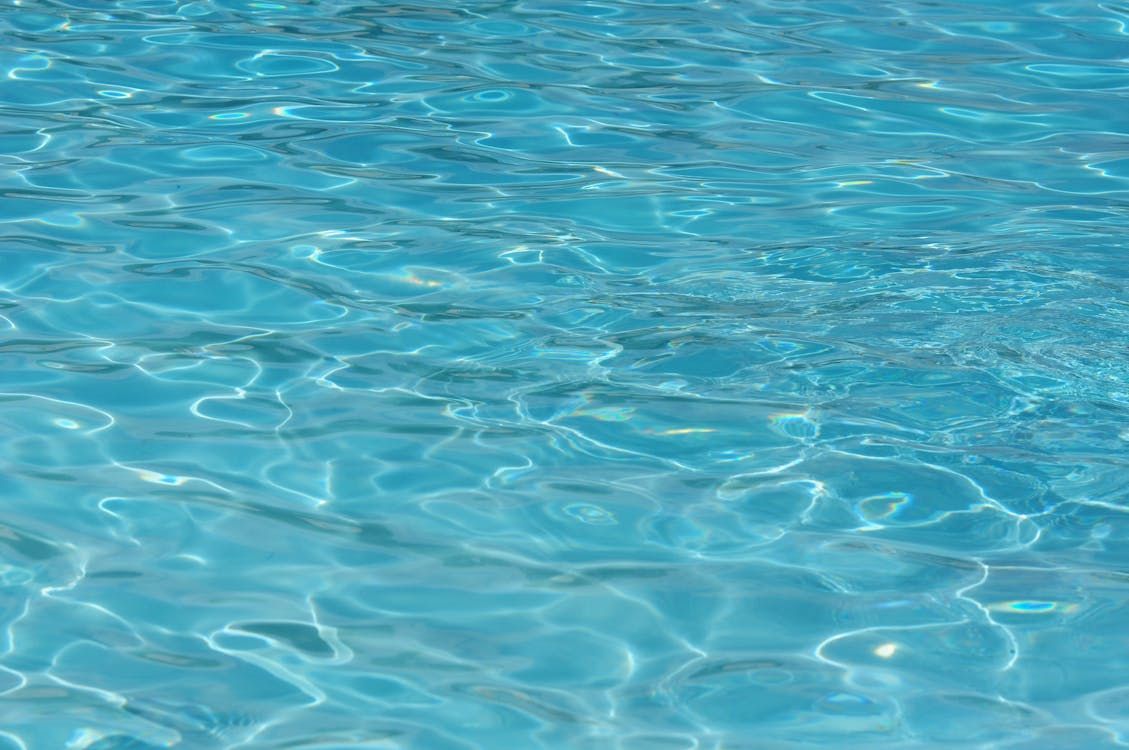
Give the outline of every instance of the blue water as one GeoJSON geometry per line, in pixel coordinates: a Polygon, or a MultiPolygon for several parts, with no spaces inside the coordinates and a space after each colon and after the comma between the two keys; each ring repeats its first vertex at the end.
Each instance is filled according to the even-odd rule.
{"type": "Polygon", "coordinates": [[[1129,6],[1114,1],[814,0],[389,3],[354,0],[0,0],[0,749],[781,750],[796,748],[1108,749],[1129,746],[1129,6]]]}

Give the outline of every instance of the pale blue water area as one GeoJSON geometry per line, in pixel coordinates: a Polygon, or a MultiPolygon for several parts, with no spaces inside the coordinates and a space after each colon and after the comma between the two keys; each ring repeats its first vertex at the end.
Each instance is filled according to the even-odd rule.
{"type": "Polygon", "coordinates": [[[1129,746],[1129,6],[1116,0],[721,0],[390,2],[347,0],[0,0],[0,750],[268,750],[782,750],[810,748],[1099,749],[1129,746]]]}

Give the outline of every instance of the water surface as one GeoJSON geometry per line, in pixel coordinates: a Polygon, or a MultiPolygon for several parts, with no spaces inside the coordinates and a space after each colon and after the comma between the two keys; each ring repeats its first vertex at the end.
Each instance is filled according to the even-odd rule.
{"type": "Polygon", "coordinates": [[[377,3],[340,1],[0,0],[0,749],[303,748],[712,750],[818,748],[1108,748],[1129,746],[1129,305],[1126,236],[1129,8],[1115,2],[826,1],[377,3]]]}

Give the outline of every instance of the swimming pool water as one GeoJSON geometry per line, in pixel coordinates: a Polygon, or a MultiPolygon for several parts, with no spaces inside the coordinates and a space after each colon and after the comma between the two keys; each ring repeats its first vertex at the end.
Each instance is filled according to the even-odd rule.
{"type": "Polygon", "coordinates": [[[1129,746],[1129,280],[1128,6],[1096,1],[877,0],[359,2],[350,0],[0,0],[0,750],[170,748],[711,750],[817,748],[1108,748],[1129,746]]]}

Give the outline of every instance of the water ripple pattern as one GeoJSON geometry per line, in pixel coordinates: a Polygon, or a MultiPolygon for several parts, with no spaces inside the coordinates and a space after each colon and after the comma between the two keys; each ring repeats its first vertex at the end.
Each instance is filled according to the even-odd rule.
{"type": "Polygon", "coordinates": [[[1129,747],[1129,6],[1113,0],[488,0],[459,4],[441,0],[0,0],[0,750],[304,749],[782,750],[816,748],[1040,750],[1129,747]]]}

